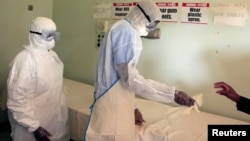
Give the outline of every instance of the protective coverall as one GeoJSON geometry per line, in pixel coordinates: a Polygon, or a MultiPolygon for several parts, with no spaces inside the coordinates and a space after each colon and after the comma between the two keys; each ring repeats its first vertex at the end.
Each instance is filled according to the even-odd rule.
{"type": "Polygon", "coordinates": [[[9,77],[7,81],[8,93],[7,106],[9,113],[9,119],[12,127],[11,136],[13,141],[36,141],[33,133],[40,127],[46,129],[51,134],[50,141],[69,141],[68,126],[68,112],[66,102],[63,93],[63,64],[57,55],[52,49],[55,45],[56,25],[52,20],[44,17],[37,17],[32,22],[29,35],[29,44],[20,52],[19,52],[10,65],[9,77]]]}
{"type": "Polygon", "coordinates": [[[151,27],[156,21],[160,21],[161,17],[161,12],[154,2],[150,1],[141,1],[124,19],[120,20],[113,25],[106,34],[100,48],[100,52],[99,57],[96,75],[95,86],[95,92],[94,96],[95,100],[91,108],[91,113],[88,126],[86,130],[85,141],[135,141],[135,124],[134,120],[135,98],[135,93],[145,98],[159,102],[166,102],[164,103],[172,102],[174,99],[175,88],[152,80],[143,78],[139,73],[136,67],[142,48],[142,43],[141,36],[147,35],[150,30],[155,27],[151,27]]]}

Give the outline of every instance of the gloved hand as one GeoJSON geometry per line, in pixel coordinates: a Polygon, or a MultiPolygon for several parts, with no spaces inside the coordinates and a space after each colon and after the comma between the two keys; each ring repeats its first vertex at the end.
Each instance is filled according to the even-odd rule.
{"type": "Polygon", "coordinates": [[[140,126],[144,123],[142,122],[146,122],[145,121],[142,116],[141,111],[140,113],[139,109],[135,109],[134,114],[135,112],[135,124],[140,126]]]}
{"type": "Polygon", "coordinates": [[[174,100],[177,104],[187,106],[189,107],[194,105],[195,101],[193,98],[189,97],[186,93],[182,91],[177,91],[176,89],[175,96],[174,100]]]}
{"type": "Polygon", "coordinates": [[[45,129],[41,127],[38,128],[38,129],[33,132],[35,137],[37,141],[52,141],[49,139],[49,135],[50,136],[52,135],[45,129]]]}

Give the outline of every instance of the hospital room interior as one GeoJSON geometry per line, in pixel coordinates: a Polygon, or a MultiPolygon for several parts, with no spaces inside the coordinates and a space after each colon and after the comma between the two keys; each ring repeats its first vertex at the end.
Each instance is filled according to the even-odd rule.
{"type": "MultiPolygon", "coordinates": [[[[229,84],[242,96],[250,98],[250,38],[249,40],[250,30],[249,12],[250,0],[176,0],[172,1],[154,0],[155,2],[164,3],[169,2],[173,3],[172,8],[177,10],[171,16],[164,19],[158,24],[159,32],[149,37],[142,37],[143,49],[141,53],[137,69],[144,78],[151,79],[175,87],[186,92],[191,96],[201,96],[202,104],[198,105],[198,110],[193,109],[189,115],[203,113],[210,114],[232,120],[236,120],[246,124],[250,122],[249,114],[238,111],[234,102],[224,96],[218,95],[213,85],[216,82],[223,81],[229,84]],[[190,20],[185,17],[185,12],[188,13],[187,8],[182,5],[184,3],[202,3],[204,5],[199,12],[203,15],[197,20],[190,20]],[[226,14],[232,17],[225,17],[226,14]]],[[[6,105],[7,94],[6,89],[6,84],[8,76],[9,64],[19,51],[21,51],[28,42],[28,34],[31,22],[36,17],[47,17],[53,19],[61,36],[60,40],[56,42],[53,49],[58,55],[64,65],[64,71],[63,75],[66,83],[70,82],[85,86],[93,90],[95,76],[98,56],[101,42],[105,33],[112,24],[119,20],[119,11],[115,11],[113,3],[131,3],[139,1],[123,0],[44,0],[0,0],[0,24],[1,28],[0,37],[0,121],[1,126],[0,140],[9,138],[10,127],[5,123],[8,123],[8,117],[6,105]]],[[[168,106],[173,107],[182,107],[174,103],[169,103],[168,106]]],[[[65,91],[71,91],[70,87],[66,85],[65,91]]],[[[76,102],[70,101],[75,104],[82,104],[81,101],[76,102]]],[[[154,109],[147,115],[154,115],[154,109]]],[[[150,101],[154,104],[164,104],[150,101]]],[[[143,104],[138,107],[146,108],[143,104]]],[[[82,89],[83,96],[86,89],[82,89]]],[[[218,121],[217,124],[223,124],[223,122],[218,121]]],[[[70,99],[70,93],[67,97],[70,99]]],[[[142,103],[147,103],[147,101],[143,101],[142,103]]],[[[89,105],[85,107],[87,109],[89,105]]]]}

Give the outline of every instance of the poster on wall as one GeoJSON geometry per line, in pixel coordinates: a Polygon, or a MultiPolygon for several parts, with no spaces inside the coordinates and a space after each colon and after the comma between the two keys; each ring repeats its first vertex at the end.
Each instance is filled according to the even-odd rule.
{"type": "Polygon", "coordinates": [[[246,25],[246,20],[248,19],[248,15],[247,4],[243,3],[217,3],[213,5],[212,9],[213,13],[214,25],[224,25],[237,26],[242,27],[246,25]]]}
{"type": "Polygon", "coordinates": [[[209,3],[182,3],[182,7],[181,22],[184,23],[203,24],[208,24],[209,8],[209,3]]]}
{"type": "Polygon", "coordinates": [[[162,14],[162,20],[160,21],[165,22],[177,22],[178,18],[178,2],[156,2],[156,5],[159,7],[162,14]]]}
{"type": "Polygon", "coordinates": [[[129,3],[113,3],[113,12],[112,16],[113,15],[112,17],[114,20],[118,20],[123,18],[131,11],[134,6],[136,6],[136,2],[131,2],[129,3]]]}
{"type": "Polygon", "coordinates": [[[110,18],[111,16],[111,3],[97,3],[95,4],[94,4],[92,8],[93,10],[93,18],[96,19],[110,18]]]}

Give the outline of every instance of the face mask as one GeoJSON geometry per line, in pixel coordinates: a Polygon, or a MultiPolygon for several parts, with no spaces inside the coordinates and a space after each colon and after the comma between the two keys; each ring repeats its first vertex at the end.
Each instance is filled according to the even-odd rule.
{"type": "Polygon", "coordinates": [[[147,36],[148,34],[148,32],[146,28],[145,27],[143,28],[137,29],[138,32],[140,36],[147,36]]]}
{"type": "Polygon", "coordinates": [[[50,50],[55,46],[55,40],[51,40],[51,41],[46,42],[46,47],[49,51],[50,50]]]}
{"type": "Polygon", "coordinates": [[[58,41],[60,38],[60,32],[53,31],[49,32],[44,32],[40,33],[40,32],[31,31],[29,32],[35,34],[40,35],[41,38],[47,41],[52,41],[54,39],[56,41],[58,41]]]}
{"type": "Polygon", "coordinates": [[[157,28],[154,30],[149,32],[148,35],[145,36],[141,36],[148,39],[160,39],[160,30],[161,29],[157,28]]]}

